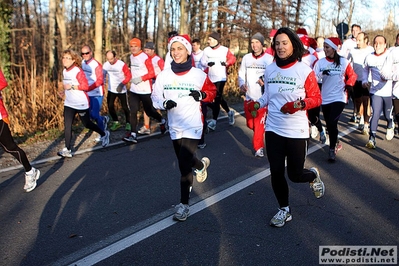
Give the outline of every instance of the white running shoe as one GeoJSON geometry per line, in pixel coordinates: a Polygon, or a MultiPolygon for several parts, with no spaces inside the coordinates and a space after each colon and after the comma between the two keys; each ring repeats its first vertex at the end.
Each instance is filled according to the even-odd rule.
{"type": "Polygon", "coordinates": [[[102,138],[101,136],[102,146],[104,147],[108,146],[109,142],[109,138],[110,134],[108,130],[103,131],[105,132],[105,134],[102,138]]]}
{"type": "Polygon", "coordinates": [[[207,124],[208,128],[213,131],[216,129],[216,120],[212,119],[208,121],[207,124]]]}
{"type": "Polygon", "coordinates": [[[283,209],[279,209],[278,213],[271,219],[270,224],[272,226],[277,227],[281,227],[285,225],[285,222],[291,221],[292,219],[292,215],[287,211],[283,209]]]}
{"type": "Polygon", "coordinates": [[[308,169],[314,173],[315,173],[316,177],[310,184],[310,186],[316,198],[320,198],[324,196],[325,192],[325,189],[324,182],[321,181],[319,172],[317,168],[313,167],[312,168],[308,169]]]}
{"type": "Polygon", "coordinates": [[[313,125],[311,127],[311,138],[316,139],[316,137],[317,137],[319,133],[317,127],[313,125]]]}
{"type": "Polygon", "coordinates": [[[185,221],[189,215],[190,214],[189,205],[181,203],[175,207],[176,211],[173,217],[174,220],[181,221],[185,221]]]}
{"type": "Polygon", "coordinates": [[[24,188],[25,192],[30,192],[35,189],[35,188],[37,184],[37,180],[39,179],[40,175],[40,170],[36,169],[33,166],[32,169],[33,173],[31,174],[25,174],[25,183],[24,188]]]}
{"type": "Polygon", "coordinates": [[[142,126],[138,131],[139,134],[146,135],[150,135],[151,133],[150,129],[145,127],[146,126],[142,126]]]}
{"type": "Polygon", "coordinates": [[[264,157],[264,152],[263,148],[258,149],[255,153],[255,157],[260,157],[260,158],[264,157]]]}
{"type": "Polygon", "coordinates": [[[394,129],[395,128],[388,128],[386,132],[386,139],[388,140],[392,140],[395,134],[394,129]]]}
{"type": "Polygon", "coordinates": [[[235,121],[235,116],[234,118],[235,112],[232,110],[231,109],[228,113],[229,126],[230,125],[234,125],[235,121]]]}
{"type": "Polygon", "coordinates": [[[207,178],[207,168],[209,167],[210,163],[210,159],[206,157],[203,157],[201,160],[204,166],[201,170],[195,169],[194,171],[196,175],[197,182],[201,183],[204,182],[207,178]]]}
{"type": "Polygon", "coordinates": [[[71,150],[70,150],[65,147],[61,150],[62,151],[57,152],[57,155],[65,158],[66,157],[71,158],[72,156],[71,150]]]}

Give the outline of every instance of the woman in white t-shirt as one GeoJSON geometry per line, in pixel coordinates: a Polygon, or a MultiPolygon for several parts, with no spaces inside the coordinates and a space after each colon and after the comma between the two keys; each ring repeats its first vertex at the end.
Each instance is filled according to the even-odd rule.
{"type": "Polygon", "coordinates": [[[272,188],[279,204],[279,211],[270,221],[270,226],[281,227],[292,219],[291,210],[289,206],[289,190],[285,175],[285,162],[287,165],[288,178],[294,183],[309,183],[316,198],[321,198],[324,194],[324,184],[321,180],[317,168],[303,169],[307,153],[309,136],[309,128],[306,110],[321,105],[321,98],[316,77],[311,68],[301,61],[304,51],[304,47],[297,34],[289,28],[280,28],[276,33],[272,45],[275,61],[266,68],[265,77],[265,92],[258,101],[249,103],[250,112],[268,105],[268,114],[266,122],[266,147],[267,155],[270,165],[272,188]]]}

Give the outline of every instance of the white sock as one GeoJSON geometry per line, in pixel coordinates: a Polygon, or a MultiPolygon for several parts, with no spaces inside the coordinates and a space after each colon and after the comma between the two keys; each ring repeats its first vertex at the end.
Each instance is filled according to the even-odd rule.
{"type": "Polygon", "coordinates": [[[34,170],[33,166],[30,171],[26,172],[27,175],[32,175],[34,171],[34,170]]]}

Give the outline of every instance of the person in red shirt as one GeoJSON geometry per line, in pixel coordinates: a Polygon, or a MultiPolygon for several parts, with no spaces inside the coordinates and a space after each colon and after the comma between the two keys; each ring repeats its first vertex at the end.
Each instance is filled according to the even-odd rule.
{"type": "Polygon", "coordinates": [[[23,166],[25,170],[25,183],[24,188],[25,192],[29,192],[35,189],[37,185],[37,181],[40,176],[40,172],[37,168],[32,167],[27,157],[25,152],[16,144],[11,134],[9,126],[10,121],[9,120],[8,113],[4,105],[1,91],[8,86],[8,84],[1,70],[0,71],[0,144],[5,152],[9,153],[17,159],[23,166]]]}

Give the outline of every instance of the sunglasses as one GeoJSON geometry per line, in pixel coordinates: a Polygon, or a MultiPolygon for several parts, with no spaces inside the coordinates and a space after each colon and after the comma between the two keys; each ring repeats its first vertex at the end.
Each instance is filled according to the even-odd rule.
{"type": "Polygon", "coordinates": [[[87,53],[82,52],[81,55],[84,56],[82,55],[87,55],[91,53],[89,52],[85,52],[87,53]]]}

